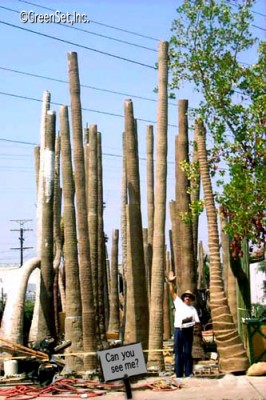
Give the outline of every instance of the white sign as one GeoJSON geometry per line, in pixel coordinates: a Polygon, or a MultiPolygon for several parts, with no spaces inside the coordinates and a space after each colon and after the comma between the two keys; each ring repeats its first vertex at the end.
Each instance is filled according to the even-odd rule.
{"type": "Polygon", "coordinates": [[[126,345],[97,352],[101,365],[105,382],[109,381],[122,379],[126,376],[128,377],[147,373],[144,356],[143,353],[141,343],[136,343],[134,344],[126,345]]]}

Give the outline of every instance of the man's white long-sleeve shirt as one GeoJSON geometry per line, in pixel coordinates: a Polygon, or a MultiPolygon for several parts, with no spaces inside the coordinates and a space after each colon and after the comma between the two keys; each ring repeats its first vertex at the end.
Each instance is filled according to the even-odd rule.
{"type": "Polygon", "coordinates": [[[174,301],[175,311],[174,327],[177,328],[184,328],[193,327],[195,324],[200,322],[197,311],[194,306],[185,304],[177,295],[174,301]],[[191,321],[187,322],[181,322],[186,319],[191,317],[191,321]]]}

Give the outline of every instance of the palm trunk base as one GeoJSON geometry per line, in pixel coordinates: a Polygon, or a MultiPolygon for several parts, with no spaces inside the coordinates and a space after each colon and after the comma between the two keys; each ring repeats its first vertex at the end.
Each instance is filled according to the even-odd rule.
{"type": "Polygon", "coordinates": [[[162,352],[152,352],[152,350],[150,350],[149,356],[147,364],[148,369],[153,369],[159,372],[165,371],[164,357],[162,352]]]}
{"type": "Polygon", "coordinates": [[[226,359],[222,359],[219,363],[219,368],[221,372],[225,373],[229,373],[244,372],[248,369],[249,365],[249,363],[246,357],[245,356],[241,357],[241,355],[239,358],[235,357],[230,357],[226,359]]]}

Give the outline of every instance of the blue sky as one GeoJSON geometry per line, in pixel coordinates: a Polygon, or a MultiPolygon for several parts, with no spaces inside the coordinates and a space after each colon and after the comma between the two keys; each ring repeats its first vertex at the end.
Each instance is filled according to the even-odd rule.
{"type": "MultiPolygon", "coordinates": [[[[153,66],[157,61],[157,51],[158,40],[169,40],[171,23],[176,15],[176,9],[180,4],[180,0],[84,1],[51,1],[35,0],[37,4],[63,12],[76,12],[86,14],[93,23],[73,25],[96,34],[86,33],[55,24],[28,23],[24,24],[20,21],[19,12],[32,10],[41,14],[52,12],[47,10],[15,0],[0,0],[0,19],[1,21],[95,49],[144,64],[143,66],[38,35],[0,23],[1,50],[0,71],[0,92],[42,100],[43,91],[50,90],[52,102],[70,105],[69,89],[67,84],[20,74],[5,70],[10,69],[67,81],[67,51],[76,51],[78,55],[81,84],[96,88],[128,94],[121,95],[85,88],[81,89],[82,107],[100,112],[83,111],[83,125],[97,124],[102,136],[103,151],[104,199],[106,203],[105,218],[105,230],[110,239],[112,230],[120,227],[120,211],[122,135],[124,128],[124,118],[104,114],[108,113],[123,115],[123,103],[126,98],[133,98],[135,118],[156,121],[157,103],[132,97],[133,95],[156,100],[156,95],[153,91],[157,84],[157,71],[147,66],[153,66]],[[116,27],[151,37],[138,36],[101,25],[99,23],[116,27]],[[104,35],[132,43],[127,44],[102,37],[96,35],[104,35]],[[9,8],[15,11],[3,9],[1,6],[9,8]],[[131,44],[148,47],[145,49],[131,44]]],[[[14,143],[18,141],[39,144],[41,106],[40,102],[0,94],[0,104],[1,126],[0,141],[0,183],[1,187],[0,238],[0,263],[11,263],[19,261],[19,252],[9,248],[19,246],[18,233],[10,230],[19,228],[18,224],[9,220],[32,219],[24,226],[34,230],[26,232],[24,246],[33,246],[33,249],[25,251],[25,260],[36,255],[35,247],[36,243],[36,195],[33,151],[34,145],[14,143]]],[[[174,139],[178,129],[170,125],[169,130],[168,171],[168,201],[174,198],[174,139]]],[[[142,184],[142,206],[144,227],[146,225],[146,161],[140,160],[140,169],[142,184]]],[[[191,107],[197,106],[199,98],[190,88],[185,87],[177,93],[177,99],[187,98],[191,107]]],[[[145,159],[145,136],[147,122],[138,121],[139,149],[140,157],[145,159]]],[[[169,124],[177,125],[177,109],[175,105],[169,105],[169,124]]],[[[265,0],[259,0],[253,10],[266,14],[265,0]]],[[[206,225],[202,218],[200,233],[200,237],[207,245],[206,225]]],[[[254,24],[263,27],[266,19],[254,13],[254,24]]],[[[245,55],[245,62],[255,62],[255,52],[245,55]]],[[[263,38],[263,31],[255,30],[258,37],[263,38]]],[[[51,109],[58,112],[59,106],[51,104],[51,109]]],[[[167,231],[171,227],[167,222],[167,231]]],[[[59,126],[57,119],[57,131],[59,126]]]]}

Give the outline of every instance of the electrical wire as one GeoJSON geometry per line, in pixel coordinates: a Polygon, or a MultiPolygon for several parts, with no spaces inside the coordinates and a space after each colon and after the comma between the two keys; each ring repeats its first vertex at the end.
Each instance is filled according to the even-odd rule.
{"type": "MultiPolygon", "coordinates": [[[[254,14],[259,15],[265,17],[266,17],[266,14],[261,13],[254,10],[249,10],[254,14]]],[[[235,7],[238,7],[236,3],[235,5],[231,0],[226,0],[229,4],[235,7]]]]}
{"type": "Polygon", "coordinates": [[[124,61],[128,62],[148,68],[155,70],[158,69],[154,66],[150,65],[133,60],[123,57],[109,53],[92,48],[91,48],[87,46],[76,43],[54,36],[42,33],[23,27],[13,24],[0,20],[0,23],[7,26],[31,33],[50,39],[58,41],[62,43],[69,44],[73,46],[98,53],[104,55],[124,61]]]}
{"type": "MultiPolygon", "coordinates": [[[[16,98],[27,100],[34,101],[42,103],[43,101],[42,99],[38,99],[36,98],[19,95],[11,93],[4,92],[0,91],[0,95],[3,95],[16,98]]],[[[107,115],[115,117],[124,118],[124,115],[107,112],[99,110],[95,110],[86,108],[82,108],[83,111],[92,112],[96,113],[101,114],[107,115]]],[[[139,121],[153,124],[157,124],[157,122],[156,121],[139,118],[136,117],[136,120],[139,121]]],[[[52,102],[50,103],[57,106],[61,106],[62,104],[63,103],[52,102]]],[[[177,125],[173,124],[168,124],[168,127],[177,127],[177,125]]],[[[65,106],[69,107],[71,106],[67,105],[65,106]]]]}
{"type": "MultiPolygon", "coordinates": [[[[81,87],[90,89],[107,93],[119,95],[138,99],[153,102],[159,102],[155,99],[140,96],[126,93],[114,91],[112,90],[101,88],[96,87],[83,84],[80,84],[81,87]]],[[[24,71],[17,70],[0,66],[0,70],[8,71],[27,76],[43,79],[60,83],[68,84],[69,82],[66,80],[59,79],[37,74],[35,74],[24,71]]],[[[168,105],[174,106],[178,106],[174,103],[168,103],[168,105]]]]}
{"type": "MultiPolygon", "coordinates": [[[[37,146],[39,145],[37,143],[27,142],[17,140],[13,140],[4,138],[0,138],[0,141],[8,142],[16,144],[30,145],[37,146]]],[[[122,158],[123,156],[119,154],[109,153],[105,153],[104,151],[103,155],[116,158],[122,158]]],[[[147,159],[143,157],[139,157],[139,160],[144,161],[148,160],[147,159]]],[[[168,161],[169,164],[173,164],[176,162],[170,161],[168,161]]]]}
{"type": "MultiPolygon", "coordinates": [[[[79,28],[72,25],[66,24],[59,22],[56,24],[62,27],[67,28],[68,28],[88,34],[96,36],[114,41],[124,44],[140,48],[144,49],[149,51],[158,52],[156,49],[145,46],[130,42],[119,39],[105,35],[86,30],[86,29],[79,28]]],[[[0,6],[0,8],[4,9],[5,10],[10,11],[15,13],[20,14],[20,11],[12,9],[8,7],[0,6]]]]}
{"type": "MultiPolygon", "coordinates": [[[[100,26],[103,26],[112,29],[127,33],[144,38],[152,40],[157,42],[161,39],[159,39],[149,36],[132,31],[128,30],[118,27],[111,25],[106,24],[98,21],[92,20],[90,18],[90,22],[100,26]]],[[[27,4],[36,6],[42,9],[44,9],[55,12],[57,10],[48,7],[42,6],[36,3],[31,2],[24,0],[18,0],[19,2],[27,4]]]]}

